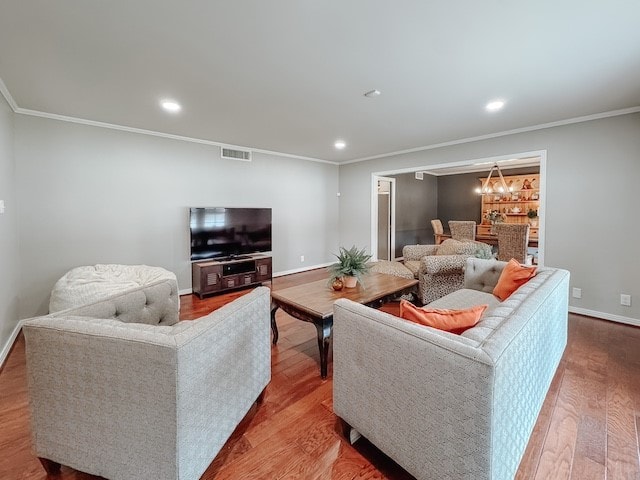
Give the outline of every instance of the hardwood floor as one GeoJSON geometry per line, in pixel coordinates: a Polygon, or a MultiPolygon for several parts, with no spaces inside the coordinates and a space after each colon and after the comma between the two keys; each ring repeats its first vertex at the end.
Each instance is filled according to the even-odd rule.
{"type": "MultiPolygon", "coordinates": [[[[640,427],[640,329],[577,315],[570,315],[568,346],[545,402],[516,477],[520,479],[640,479],[639,443],[640,427]]],[[[342,439],[332,408],[332,371],[330,362],[328,379],[321,381],[315,329],[312,325],[295,320],[279,310],[277,317],[280,334],[279,344],[272,349],[272,380],[267,389],[263,403],[251,410],[204,474],[203,479],[408,479],[413,478],[364,439],[352,446],[342,439]]],[[[20,335],[0,374],[0,479],[47,479],[43,468],[31,452],[24,349],[24,338],[20,335]]],[[[181,297],[181,318],[190,319],[198,317],[247,292],[241,291],[201,300],[191,295],[181,297]]],[[[272,288],[276,289],[327,277],[323,269],[274,279],[272,288]]],[[[85,479],[99,478],[63,467],[59,479],[85,479]]],[[[384,306],[384,310],[397,314],[398,306],[392,303],[384,306]]]]}

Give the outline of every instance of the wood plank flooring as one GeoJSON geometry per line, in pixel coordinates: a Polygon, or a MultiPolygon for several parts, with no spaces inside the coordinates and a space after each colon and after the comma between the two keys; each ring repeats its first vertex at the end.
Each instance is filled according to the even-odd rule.
{"type": "MultiPolygon", "coordinates": [[[[517,474],[516,479],[579,479],[640,480],[639,438],[640,432],[640,329],[577,315],[570,315],[568,345],[541,412],[517,474]]],[[[319,375],[319,360],[315,329],[312,325],[298,321],[279,311],[277,317],[280,334],[279,344],[272,349],[272,380],[267,388],[264,403],[254,406],[204,474],[203,479],[412,479],[410,475],[364,439],[351,446],[341,437],[332,408],[332,371],[330,362],[328,379],[322,381],[319,375]]],[[[20,336],[0,373],[0,480],[48,478],[40,464],[31,452],[24,350],[24,338],[20,336]]],[[[181,319],[198,318],[246,292],[240,291],[201,300],[191,295],[181,297],[181,319]]],[[[274,279],[272,288],[277,289],[327,277],[323,269],[274,279]]],[[[92,479],[99,478],[63,467],[60,479],[92,479]]],[[[398,304],[390,303],[382,308],[397,315],[398,304]]]]}

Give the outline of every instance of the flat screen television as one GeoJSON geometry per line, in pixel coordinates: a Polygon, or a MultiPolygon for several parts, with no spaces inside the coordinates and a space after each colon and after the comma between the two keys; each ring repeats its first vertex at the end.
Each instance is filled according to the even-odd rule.
{"type": "Polygon", "coordinates": [[[272,248],[271,234],[272,230],[272,212],[270,208],[226,208],[222,207],[208,208],[195,208],[190,208],[190,260],[217,259],[228,259],[253,253],[264,252],[270,252],[272,248]]]}

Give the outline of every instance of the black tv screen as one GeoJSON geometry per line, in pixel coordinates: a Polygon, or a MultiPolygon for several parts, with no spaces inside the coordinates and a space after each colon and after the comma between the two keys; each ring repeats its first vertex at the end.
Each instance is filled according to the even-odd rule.
{"type": "Polygon", "coordinates": [[[231,258],[252,253],[271,251],[272,212],[270,208],[229,208],[218,207],[214,208],[190,208],[190,248],[191,260],[231,258]]]}

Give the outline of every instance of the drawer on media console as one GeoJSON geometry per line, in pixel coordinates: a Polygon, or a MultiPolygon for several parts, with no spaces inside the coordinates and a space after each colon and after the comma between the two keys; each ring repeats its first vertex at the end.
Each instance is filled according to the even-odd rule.
{"type": "Polygon", "coordinates": [[[247,273],[241,274],[222,277],[222,288],[231,288],[238,287],[251,284],[256,282],[256,274],[253,272],[247,273]]]}

